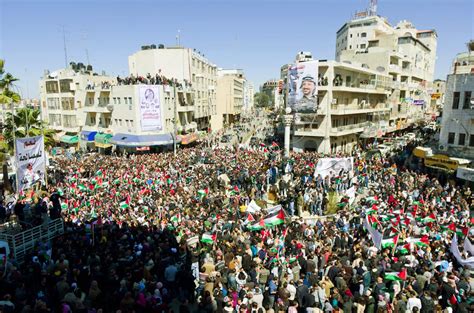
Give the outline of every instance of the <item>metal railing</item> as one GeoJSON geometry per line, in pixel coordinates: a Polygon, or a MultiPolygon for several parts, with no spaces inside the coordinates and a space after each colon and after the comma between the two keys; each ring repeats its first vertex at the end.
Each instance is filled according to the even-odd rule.
{"type": "Polygon", "coordinates": [[[64,232],[64,223],[62,219],[55,219],[48,222],[48,223],[33,227],[24,231],[14,234],[4,233],[0,233],[0,240],[8,242],[10,248],[10,252],[12,252],[16,261],[21,264],[23,263],[27,254],[34,249],[37,242],[44,241],[49,241],[58,236],[62,235],[64,232]]]}

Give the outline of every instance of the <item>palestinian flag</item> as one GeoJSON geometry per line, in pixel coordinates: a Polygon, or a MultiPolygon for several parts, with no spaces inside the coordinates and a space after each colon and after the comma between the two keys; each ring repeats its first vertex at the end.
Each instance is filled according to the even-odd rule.
{"type": "Polygon", "coordinates": [[[270,227],[279,225],[284,223],[285,218],[285,214],[282,208],[276,214],[275,213],[268,216],[264,219],[264,223],[266,227],[270,227]]]}
{"type": "Polygon", "coordinates": [[[253,218],[252,214],[248,213],[247,219],[246,220],[247,222],[251,222],[255,221],[254,216],[253,218]]]}
{"type": "Polygon", "coordinates": [[[398,246],[397,249],[398,252],[403,255],[408,254],[410,250],[410,244],[406,244],[402,246],[398,246]]]}
{"type": "Polygon", "coordinates": [[[422,221],[424,223],[431,223],[436,222],[436,218],[434,214],[432,213],[427,217],[423,218],[422,221]]]}
{"type": "Polygon", "coordinates": [[[385,273],[385,277],[384,275],[385,280],[396,281],[401,281],[406,280],[407,276],[407,273],[405,268],[403,271],[399,272],[389,272],[385,273]]]}
{"type": "Polygon", "coordinates": [[[397,246],[399,236],[395,236],[395,237],[387,239],[383,239],[382,241],[382,245],[381,245],[383,249],[389,248],[393,248],[396,244],[397,246]]]}
{"type": "Polygon", "coordinates": [[[249,225],[247,228],[251,231],[255,231],[262,230],[265,226],[265,225],[262,219],[261,221],[252,225],[249,225]]]}
{"type": "Polygon", "coordinates": [[[78,188],[81,192],[85,192],[87,189],[85,185],[84,184],[80,184],[79,183],[78,188]]]}
{"type": "Polygon", "coordinates": [[[120,184],[120,179],[115,179],[113,182],[113,184],[117,185],[120,184]]]}
{"type": "Polygon", "coordinates": [[[217,238],[217,235],[215,234],[212,235],[208,234],[203,234],[201,240],[201,242],[209,244],[214,244],[217,238]]]}
{"type": "Polygon", "coordinates": [[[419,247],[425,247],[429,246],[429,239],[426,235],[421,238],[407,238],[405,241],[409,243],[413,243],[415,245],[419,247]]]}
{"type": "Polygon", "coordinates": [[[129,207],[129,204],[125,201],[123,201],[120,203],[120,207],[121,209],[125,209],[129,207]]]}
{"type": "Polygon", "coordinates": [[[372,196],[374,197],[368,197],[364,200],[366,200],[366,202],[374,204],[374,203],[378,203],[378,197],[376,196],[372,196]]]}
{"type": "Polygon", "coordinates": [[[208,195],[209,191],[207,188],[205,189],[198,190],[198,195],[201,199],[208,195]]]}
{"type": "Polygon", "coordinates": [[[178,214],[171,217],[170,221],[174,223],[175,222],[179,223],[181,220],[181,214],[178,213],[178,214]]]}
{"type": "Polygon", "coordinates": [[[102,176],[103,174],[102,170],[100,169],[96,172],[96,176],[102,176]]]}

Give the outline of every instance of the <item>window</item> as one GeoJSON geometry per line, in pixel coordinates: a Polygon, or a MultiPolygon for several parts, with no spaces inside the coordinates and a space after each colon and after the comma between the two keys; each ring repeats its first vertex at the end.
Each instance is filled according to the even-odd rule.
{"type": "Polygon", "coordinates": [[[365,49],[366,48],[366,44],[361,44],[360,47],[361,49],[365,49]]]}
{"type": "Polygon", "coordinates": [[[63,110],[74,110],[74,98],[72,97],[64,97],[62,98],[61,99],[61,105],[63,110]]]}
{"type": "Polygon", "coordinates": [[[474,135],[470,135],[469,141],[469,145],[470,147],[474,147],[474,135]]]}
{"type": "Polygon", "coordinates": [[[460,96],[460,92],[454,92],[453,95],[453,100],[452,109],[458,109],[459,107],[460,96]]]}
{"type": "Polygon", "coordinates": [[[130,123],[131,127],[134,127],[134,120],[130,120],[130,123]]]}
{"type": "Polygon", "coordinates": [[[132,104],[132,97],[127,98],[129,99],[129,104],[132,104]]]}
{"type": "Polygon", "coordinates": [[[350,34],[350,38],[352,38],[352,34],[350,34]]]}
{"type": "Polygon", "coordinates": [[[47,103],[48,109],[55,110],[59,110],[60,108],[60,103],[59,98],[47,98],[47,103]]]}
{"type": "Polygon", "coordinates": [[[66,127],[77,127],[76,118],[76,116],[74,115],[63,115],[63,126],[66,127]]]}
{"type": "Polygon", "coordinates": [[[118,119],[115,119],[114,121],[114,125],[118,125],[118,119]]]}
{"type": "Polygon", "coordinates": [[[64,80],[60,80],[60,88],[61,92],[71,92],[71,90],[70,86],[72,82],[72,79],[62,79],[64,80]]]}
{"type": "Polygon", "coordinates": [[[361,37],[363,37],[363,38],[367,37],[367,35],[364,31],[362,34],[361,32],[361,37]]]}
{"type": "Polygon", "coordinates": [[[121,101],[119,96],[117,99],[118,104],[121,104],[121,101]]]}
{"type": "Polygon", "coordinates": [[[471,92],[472,91],[465,91],[464,94],[463,110],[464,109],[468,109],[470,108],[471,92]]]}
{"type": "Polygon", "coordinates": [[[448,144],[454,144],[455,138],[455,133],[448,133],[448,144]]]}
{"type": "Polygon", "coordinates": [[[462,133],[460,133],[459,136],[458,141],[458,145],[464,146],[465,144],[466,134],[462,133]]]}
{"type": "Polygon", "coordinates": [[[46,84],[46,93],[58,93],[59,91],[58,82],[56,81],[47,81],[46,84]]]}
{"type": "Polygon", "coordinates": [[[352,49],[352,45],[351,46],[350,44],[349,49],[352,49]]]}

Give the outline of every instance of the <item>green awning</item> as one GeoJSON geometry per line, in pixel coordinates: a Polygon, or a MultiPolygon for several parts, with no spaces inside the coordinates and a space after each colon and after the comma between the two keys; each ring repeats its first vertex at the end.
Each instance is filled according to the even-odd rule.
{"type": "Polygon", "coordinates": [[[109,144],[110,139],[114,136],[112,134],[98,133],[95,136],[95,143],[104,144],[109,144]]]}
{"type": "Polygon", "coordinates": [[[74,136],[64,135],[60,137],[60,141],[64,143],[73,144],[75,144],[79,142],[79,137],[78,135],[74,136]]]}

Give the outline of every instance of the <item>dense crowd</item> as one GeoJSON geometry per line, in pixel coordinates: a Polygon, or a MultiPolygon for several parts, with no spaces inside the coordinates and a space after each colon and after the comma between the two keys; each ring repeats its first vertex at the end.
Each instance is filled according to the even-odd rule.
{"type": "Polygon", "coordinates": [[[67,233],[49,243],[38,244],[32,257],[21,268],[11,257],[0,287],[4,299],[0,303],[7,312],[252,312],[473,312],[474,280],[468,257],[474,252],[470,244],[472,195],[470,189],[448,184],[444,185],[429,175],[408,170],[388,159],[380,158],[366,159],[363,153],[354,153],[353,170],[334,173],[324,177],[315,174],[316,165],[322,155],[313,152],[297,153],[283,159],[277,147],[262,147],[257,149],[233,148],[188,148],[172,153],[120,156],[89,155],[76,159],[57,159],[58,168],[51,180],[48,194],[23,195],[17,206],[31,198],[33,214],[39,219],[63,218],[67,226],[67,233]],[[454,240],[464,243],[458,254],[459,245],[454,240]]]}
{"type": "Polygon", "coordinates": [[[163,85],[176,86],[180,88],[185,87],[190,87],[192,86],[191,82],[187,81],[186,78],[183,82],[179,81],[175,78],[169,78],[163,75],[160,71],[154,75],[149,73],[145,76],[135,75],[131,74],[130,76],[124,77],[117,76],[117,85],[134,85],[138,84],[155,85],[163,85]]]}

